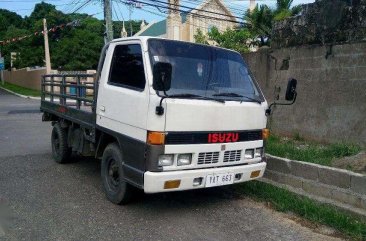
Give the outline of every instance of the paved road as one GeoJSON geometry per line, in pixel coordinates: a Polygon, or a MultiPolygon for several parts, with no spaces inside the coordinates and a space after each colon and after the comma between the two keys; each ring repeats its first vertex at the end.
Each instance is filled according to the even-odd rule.
{"type": "Polygon", "coordinates": [[[50,153],[50,124],[41,122],[39,113],[22,113],[26,110],[38,110],[39,101],[26,100],[7,94],[0,90],[0,240],[168,240],[320,240],[339,240],[326,235],[324,229],[313,230],[300,224],[291,216],[276,212],[235,192],[229,187],[197,191],[150,195],[144,195],[140,201],[126,206],[118,206],[107,201],[101,189],[100,174],[100,165],[98,161],[85,158],[76,163],[60,165],[53,162],[50,153]]]}
{"type": "Polygon", "coordinates": [[[20,155],[44,153],[48,153],[50,148],[50,137],[51,129],[49,123],[43,123],[41,120],[41,116],[39,112],[40,100],[35,100],[20,98],[16,96],[7,94],[8,93],[0,89],[0,157],[20,155]]]}

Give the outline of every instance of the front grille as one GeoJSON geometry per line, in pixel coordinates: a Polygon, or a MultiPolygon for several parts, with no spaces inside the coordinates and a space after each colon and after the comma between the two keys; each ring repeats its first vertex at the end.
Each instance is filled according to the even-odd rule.
{"type": "Polygon", "coordinates": [[[225,151],[224,156],[224,162],[232,162],[239,161],[241,160],[241,156],[242,150],[234,150],[232,151],[225,151]]]}
{"type": "Polygon", "coordinates": [[[204,153],[199,153],[198,160],[198,164],[208,164],[217,163],[219,159],[219,152],[208,152],[204,153]]]}
{"type": "Polygon", "coordinates": [[[216,132],[212,131],[208,132],[168,132],[166,136],[166,140],[165,144],[177,145],[182,144],[204,144],[209,143],[208,139],[208,135],[214,133],[218,134],[231,133],[238,133],[238,140],[235,141],[238,142],[242,142],[249,141],[262,140],[262,130],[249,130],[245,131],[228,131],[216,132]]]}

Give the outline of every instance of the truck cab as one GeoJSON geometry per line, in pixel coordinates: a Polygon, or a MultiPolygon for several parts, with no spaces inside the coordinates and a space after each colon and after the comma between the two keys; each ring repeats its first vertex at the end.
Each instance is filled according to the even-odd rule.
{"type": "MultiPolygon", "coordinates": [[[[50,120],[62,127],[67,140],[61,140],[71,153],[79,150],[78,143],[88,143],[90,147],[89,154],[102,159],[101,174],[104,190],[109,200],[115,203],[127,203],[134,188],[142,189],[146,193],[155,193],[214,187],[248,181],[262,177],[266,167],[264,151],[264,140],[268,136],[266,112],[268,105],[260,89],[243,58],[238,52],[217,47],[150,37],[133,37],[113,40],[105,46],[102,52],[96,78],[92,111],[88,112],[90,123],[78,121],[84,111],[79,106],[77,115],[70,119],[68,114],[74,110],[63,102],[64,108],[60,112],[58,106],[46,108],[51,105],[43,96],[41,108],[45,113],[44,120],[50,120]],[[78,128],[81,136],[76,144],[74,140],[78,128]]],[[[48,83],[45,75],[44,86],[48,83]]]]}

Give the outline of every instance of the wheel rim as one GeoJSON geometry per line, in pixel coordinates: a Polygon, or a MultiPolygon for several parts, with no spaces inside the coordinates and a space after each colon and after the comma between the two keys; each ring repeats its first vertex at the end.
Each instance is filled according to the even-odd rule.
{"type": "Polygon", "coordinates": [[[112,158],[110,158],[108,162],[109,164],[108,163],[107,176],[106,174],[108,186],[114,191],[116,191],[118,188],[120,179],[119,168],[117,161],[112,158]]]}

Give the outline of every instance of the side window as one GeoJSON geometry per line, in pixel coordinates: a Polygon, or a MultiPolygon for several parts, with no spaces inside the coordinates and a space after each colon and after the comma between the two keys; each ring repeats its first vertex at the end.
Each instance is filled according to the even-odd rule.
{"type": "Polygon", "coordinates": [[[143,90],[145,86],[145,78],[143,61],[141,47],[139,44],[131,44],[129,45],[117,45],[114,50],[108,83],[114,85],[122,86],[128,88],[143,90]]]}

